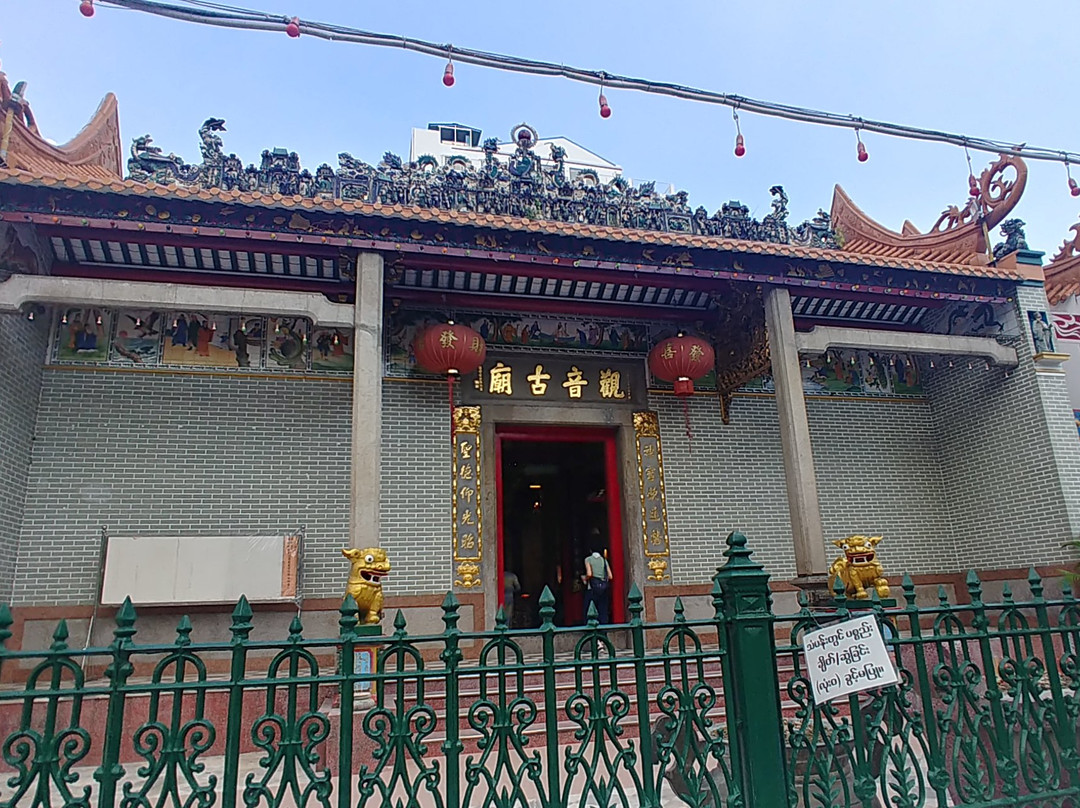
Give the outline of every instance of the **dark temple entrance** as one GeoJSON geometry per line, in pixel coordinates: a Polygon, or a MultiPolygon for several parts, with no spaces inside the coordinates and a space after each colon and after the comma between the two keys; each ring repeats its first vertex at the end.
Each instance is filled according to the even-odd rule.
{"type": "Polygon", "coordinates": [[[614,430],[599,429],[510,427],[496,430],[496,449],[499,532],[498,560],[500,605],[511,605],[511,627],[522,628],[540,626],[539,597],[547,585],[556,597],[556,625],[584,625],[586,604],[584,577],[586,557],[596,550],[606,555],[614,577],[609,590],[611,621],[620,623],[625,617],[625,595],[619,489],[614,430]],[[515,595],[507,584],[512,578],[516,574],[521,589],[515,595]]]}

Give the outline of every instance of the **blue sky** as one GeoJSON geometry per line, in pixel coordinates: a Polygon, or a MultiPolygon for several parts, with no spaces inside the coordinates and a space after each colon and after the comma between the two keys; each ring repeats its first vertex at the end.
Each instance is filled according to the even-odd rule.
{"type": "MultiPolygon", "coordinates": [[[[388,150],[407,155],[410,129],[430,121],[459,120],[505,140],[513,124],[530,122],[542,136],[565,135],[621,165],[630,176],[674,183],[712,211],[731,198],[744,202],[758,217],[769,211],[769,186],[784,184],[796,222],[830,206],[834,184],[840,184],[868,214],[895,230],[907,219],[926,231],[946,205],[967,199],[967,166],[960,148],[866,135],[870,161],[859,164],[853,132],[742,114],[748,152],[741,160],[733,157],[734,126],[727,108],[610,90],[611,119],[598,117],[597,88],[557,79],[510,74],[458,64],[454,88],[441,85],[442,61],[402,51],[194,25],[101,6],[91,20],[78,14],[78,0],[4,0],[0,17],[0,58],[11,81],[28,80],[30,101],[44,134],[62,143],[75,134],[109,90],[119,97],[123,142],[149,131],[164,150],[198,160],[197,127],[208,117],[226,118],[225,149],[255,163],[264,148],[284,147],[297,152],[311,169],[345,150],[372,163],[388,150]]],[[[734,93],[784,103],[1080,152],[1076,78],[1080,74],[1074,0],[1019,5],[1014,2],[771,2],[564,2],[511,4],[343,0],[232,0],[251,8],[734,93]]],[[[1015,214],[1027,221],[1028,242],[1051,258],[1080,214],[1080,199],[1069,195],[1063,166],[1032,162],[1028,188],[1015,214]]],[[[977,173],[993,158],[973,153],[977,173]]]]}

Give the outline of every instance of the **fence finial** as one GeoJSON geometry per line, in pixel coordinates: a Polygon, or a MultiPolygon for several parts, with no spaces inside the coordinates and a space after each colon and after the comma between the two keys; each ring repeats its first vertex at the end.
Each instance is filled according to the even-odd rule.
{"type": "Polygon", "coordinates": [[[355,630],[358,624],[358,609],[354,598],[350,594],[346,594],[339,609],[339,634],[342,639],[352,639],[355,635],[355,630]]]}
{"type": "Polygon", "coordinates": [[[635,623],[640,621],[644,609],[643,604],[643,596],[639,588],[635,582],[631,584],[627,597],[629,614],[631,623],[635,623]]]}
{"type": "Polygon", "coordinates": [[[56,651],[67,650],[67,641],[70,635],[66,619],[61,619],[58,623],[56,628],[52,636],[53,642],[51,646],[51,650],[56,651]]]}
{"type": "Polygon", "coordinates": [[[555,598],[549,587],[545,586],[539,599],[540,611],[540,615],[542,622],[542,627],[546,628],[553,627],[555,612],[555,598]]]}
{"type": "Polygon", "coordinates": [[[728,536],[726,540],[727,548],[723,554],[726,559],[725,567],[758,566],[750,560],[753,551],[748,549],[746,536],[742,533],[738,531],[733,531],[728,536]]]}
{"type": "Polygon", "coordinates": [[[916,603],[916,595],[915,586],[910,574],[905,573],[902,580],[901,586],[906,604],[909,608],[915,607],[916,603]]]}
{"type": "Polygon", "coordinates": [[[233,644],[240,644],[245,642],[253,628],[252,622],[253,614],[250,604],[245,595],[241,595],[232,613],[232,623],[230,627],[230,631],[233,636],[233,644]]]}
{"type": "Polygon", "coordinates": [[[1043,597],[1044,588],[1042,579],[1036,570],[1034,566],[1030,566],[1028,577],[1028,582],[1033,598],[1040,601],[1043,597]]]}
{"type": "Polygon", "coordinates": [[[174,644],[180,647],[184,647],[191,644],[190,634],[192,633],[193,627],[188,615],[184,614],[178,622],[176,629],[177,637],[174,644]]]}
{"type": "Polygon", "coordinates": [[[448,591],[441,605],[443,613],[443,620],[446,632],[456,631],[460,617],[460,602],[452,590],[448,591]]]}

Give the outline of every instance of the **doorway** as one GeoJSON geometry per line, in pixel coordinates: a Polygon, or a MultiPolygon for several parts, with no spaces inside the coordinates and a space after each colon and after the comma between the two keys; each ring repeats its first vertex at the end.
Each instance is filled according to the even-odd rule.
{"type": "Polygon", "coordinates": [[[511,628],[527,628],[540,626],[539,599],[546,585],[555,596],[556,626],[584,625],[586,619],[585,560],[594,550],[606,556],[613,578],[609,591],[611,623],[625,622],[625,577],[619,477],[614,429],[506,426],[496,428],[496,482],[498,517],[498,590],[500,606],[509,607],[511,628]],[[517,593],[503,583],[511,578],[516,575],[520,587],[517,593]]]}

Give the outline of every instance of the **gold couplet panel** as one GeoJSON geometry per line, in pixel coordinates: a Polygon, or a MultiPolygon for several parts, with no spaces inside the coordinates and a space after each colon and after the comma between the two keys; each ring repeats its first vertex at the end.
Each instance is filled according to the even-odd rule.
{"type": "Polygon", "coordinates": [[[634,412],[634,419],[645,557],[649,570],[648,581],[659,582],[670,580],[669,566],[670,560],[662,452],[657,413],[649,411],[634,412]]]}
{"type": "Polygon", "coordinates": [[[461,406],[454,409],[455,432],[452,463],[452,527],[453,559],[456,569],[454,584],[465,589],[480,586],[480,566],[482,559],[482,534],[480,474],[480,406],[461,406]]]}

